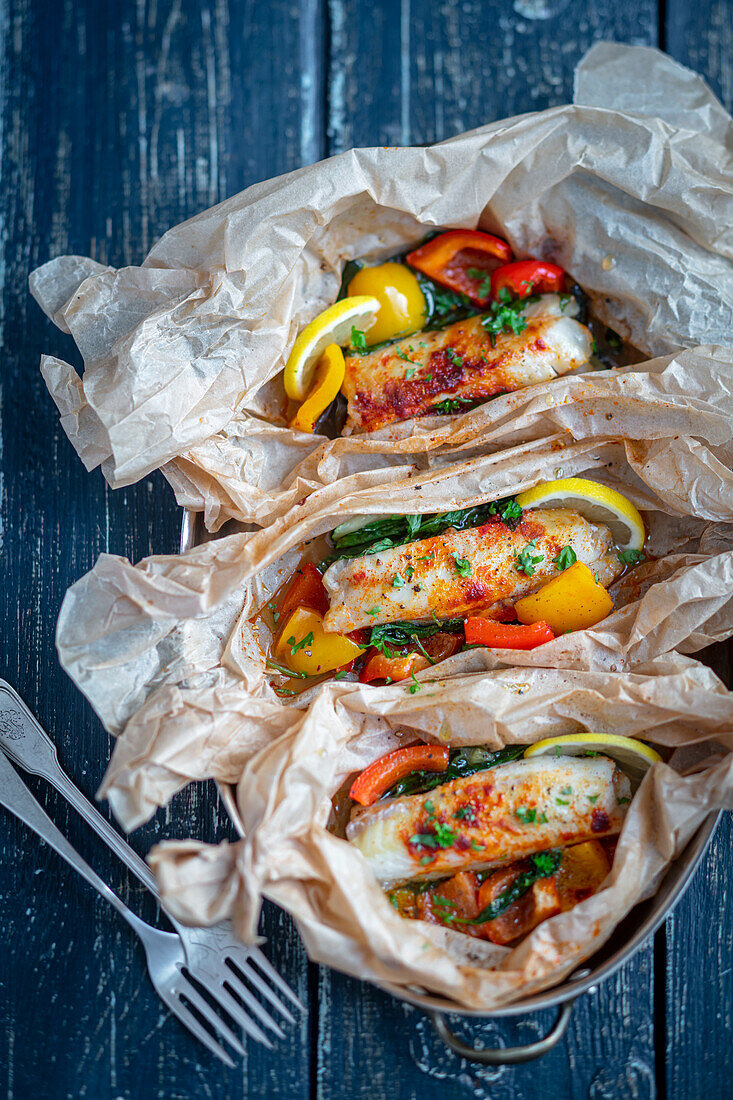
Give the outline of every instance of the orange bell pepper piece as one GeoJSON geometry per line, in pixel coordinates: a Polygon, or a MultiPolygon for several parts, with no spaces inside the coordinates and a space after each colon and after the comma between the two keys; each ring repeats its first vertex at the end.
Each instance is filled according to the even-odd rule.
{"type": "Polygon", "coordinates": [[[416,744],[392,751],[369,765],[357,778],[352,785],[349,792],[351,798],[363,806],[370,806],[376,801],[399,780],[417,770],[440,772],[447,770],[449,759],[449,750],[447,746],[416,744]]]}

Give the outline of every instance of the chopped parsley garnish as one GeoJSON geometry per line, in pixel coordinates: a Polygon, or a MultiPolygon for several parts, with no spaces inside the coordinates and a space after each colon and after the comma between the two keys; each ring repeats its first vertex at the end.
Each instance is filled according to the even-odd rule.
{"type": "Polygon", "coordinates": [[[365,354],[367,350],[367,346],[366,342],[365,333],[354,326],[352,326],[350,340],[352,348],[360,354],[365,354]]]}
{"type": "Polygon", "coordinates": [[[417,370],[413,367],[414,368],[409,368],[405,370],[405,378],[410,381],[414,376],[417,370]]]}
{"type": "Polygon", "coordinates": [[[486,849],[486,845],[478,842],[472,839],[471,844],[471,848],[476,851],[481,851],[486,849]]]}
{"type": "Polygon", "coordinates": [[[408,362],[414,362],[410,358],[409,354],[398,348],[394,348],[395,352],[398,357],[408,362]]]}
{"type": "Polygon", "coordinates": [[[556,798],[555,801],[557,805],[562,805],[566,806],[570,804],[568,800],[563,799],[559,798],[556,798]]]}
{"type": "Polygon", "coordinates": [[[367,615],[374,617],[380,613],[380,608],[378,606],[366,611],[367,615]]]}
{"type": "Polygon", "coordinates": [[[457,572],[460,576],[465,578],[471,575],[472,571],[472,566],[470,560],[459,557],[457,553],[453,554],[455,566],[457,572]]]}
{"type": "Polygon", "coordinates": [[[544,555],[535,553],[537,548],[536,544],[536,540],[531,540],[521,552],[514,552],[515,565],[514,567],[518,572],[522,572],[529,577],[533,576],[536,571],[534,567],[544,561],[544,555]]]}
{"type": "Polygon", "coordinates": [[[525,807],[518,807],[515,811],[515,815],[518,819],[518,820],[524,824],[530,824],[535,822],[537,815],[537,811],[533,808],[529,809],[525,807]]]}
{"type": "Polygon", "coordinates": [[[566,786],[565,788],[561,789],[559,793],[564,796],[572,795],[573,791],[571,786],[566,786]]]}
{"type": "Polygon", "coordinates": [[[630,802],[630,798],[628,797],[617,797],[617,805],[623,805],[630,802]]]}
{"type": "Polygon", "coordinates": [[[558,571],[563,571],[577,562],[577,554],[571,546],[565,545],[560,551],[553,561],[558,571]]]}
{"type": "Polygon", "coordinates": [[[411,676],[413,682],[407,686],[407,691],[413,695],[421,690],[421,685],[417,680],[413,669],[411,676]]]}
{"type": "Polygon", "coordinates": [[[433,849],[438,848],[444,849],[452,847],[459,834],[447,824],[443,822],[435,822],[433,825],[433,833],[416,833],[409,838],[409,843],[417,847],[429,848],[433,849]]]}
{"type": "Polygon", "coordinates": [[[392,587],[397,588],[403,587],[406,583],[403,577],[398,573],[393,576],[392,583],[392,587]]]}
{"type": "Polygon", "coordinates": [[[290,652],[292,657],[301,649],[313,643],[314,641],[314,634],[312,631],[305,635],[297,644],[294,637],[287,638],[287,644],[291,647],[290,652]]]}
{"type": "Polygon", "coordinates": [[[271,659],[266,660],[266,667],[270,668],[282,674],[291,678],[308,678],[307,673],[294,671],[286,667],[271,659]]]}
{"type": "Polygon", "coordinates": [[[559,300],[561,312],[564,312],[566,308],[572,299],[572,295],[568,294],[562,294],[559,296],[559,300]]]}
{"type": "Polygon", "coordinates": [[[452,348],[445,349],[445,353],[450,362],[459,367],[463,366],[463,357],[452,348]]]}
{"type": "Polygon", "coordinates": [[[488,297],[491,290],[491,273],[484,269],[472,267],[466,269],[466,274],[471,278],[477,281],[475,292],[477,297],[483,299],[488,297]]]}
{"type": "Polygon", "coordinates": [[[620,562],[625,565],[633,566],[642,562],[646,559],[643,551],[631,549],[630,550],[618,551],[618,557],[620,562]]]}
{"type": "Polygon", "coordinates": [[[594,805],[597,800],[600,794],[596,794],[594,795],[588,795],[587,797],[589,801],[594,805]]]}
{"type": "Polygon", "coordinates": [[[411,566],[407,566],[406,571],[406,578],[409,583],[414,575],[414,568],[411,566]]]}
{"type": "Polygon", "coordinates": [[[453,415],[467,410],[464,406],[472,406],[476,403],[470,399],[457,397],[455,398],[448,398],[436,403],[430,407],[429,411],[438,415],[453,415]]]}
{"type": "Polygon", "coordinates": [[[335,680],[341,680],[346,678],[347,674],[344,670],[340,670],[335,672],[335,680]]]}
{"type": "Polygon", "coordinates": [[[526,306],[531,302],[537,301],[539,296],[530,296],[523,298],[513,298],[507,288],[500,288],[498,296],[498,300],[492,303],[487,314],[482,319],[482,324],[490,339],[493,348],[496,343],[496,336],[505,333],[521,334],[527,326],[527,322],[523,315],[526,306]]]}

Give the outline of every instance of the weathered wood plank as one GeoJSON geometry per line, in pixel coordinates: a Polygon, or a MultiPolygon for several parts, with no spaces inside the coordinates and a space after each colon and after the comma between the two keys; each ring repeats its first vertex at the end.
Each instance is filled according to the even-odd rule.
{"type": "MultiPolygon", "coordinates": [[[[665,927],[666,1023],[666,1095],[671,1100],[705,1097],[710,1100],[729,1095],[733,1066],[733,900],[732,831],[730,815],[725,816],[705,861],[688,892],[665,927]]],[[[665,48],[677,60],[701,73],[730,112],[733,107],[733,12],[728,0],[701,0],[693,5],[681,0],[668,0],[666,5],[665,48]]],[[[716,646],[706,653],[706,659],[728,686],[733,685],[733,647],[729,644],[716,646]]]]}
{"type": "MultiPolygon", "coordinates": [[[[484,1067],[469,1065],[442,1045],[425,1014],[373,988],[323,970],[321,977],[321,1008],[319,1023],[318,1099],[323,1100],[344,1096],[358,1100],[389,1096],[391,1100],[441,1100],[473,1097],[477,1100],[511,1100],[541,1096],[583,1100],[589,1096],[603,1100],[616,1100],[621,1096],[642,1100],[656,1096],[652,1016],[646,992],[653,986],[653,954],[651,945],[645,946],[623,970],[576,1003],[568,1032],[557,1048],[536,1062],[516,1067],[484,1067]]],[[[535,1041],[552,1028],[556,1013],[549,1010],[517,1018],[505,1018],[486,1022],[451,1019],[451,1027],[468,1042],[487,1047],[522,1045],[535,1041]]]]}
{"type": "Polygon", "coordinates": [[[657,42],[657,4],[651,0],[632,5],[605,4],[600,0],[516,0],[512,5],[495,0],[467,0],[459,5],[448,0],[401,0],[400,5],[383,0],[370,5],[367,19],[358,0],[330,0],[329,151],[337,152],[355,145],[408,144],[438,141],[493,120],[566,102],[572,97],[572,72],[581,55],[599,38],[654,46],[657,42]]]}
{"type": "MultiPolygon", "coordinates": [[[[98,472],[87,476],[63,434],[36,366],[42,350],[79,362],[70,342],[45,321],[27,293],[27,272],[53,255],[76,251],[116,265],[138,262],[163,230],[247,184],[317,158],[323,148],[320,4],[312,0],[259,4],[211,0],[124,4],[86,0],[0,0],[0,337],[5,447],[0,505],[5,552],[0,600],[3,627],[2,674],[14,683],[59,743],[61,760],[86,794],[92,798],[109,756],[109,739],[78,692],[58,669],[52,637],[63,592],[105,551],[138,557],[176,549],[180,517],[167,484],[158,475],[133,488],[110,493],[98,472]]],[[[250,1043],[246,1062],[230,1074],[165,1014],[147,978],[141,949],[117,916],[24,829],[0,810],[0,919],[6,947],[0,955],[0,1093],[9,1097],[120,1097],[281,1096],[296,1100],[309,1092],[309,1036],[305,1019],[272,1054],[250,1043]]],[[[160,836],[223,835],[228,827],[212,788],[188,791],[131,841],[142,853],[160,836]]],[[[139,891],[61,801],[32,784],[62,829],[134,907],[153,914],[139,891]]],[[[272,958],[303,999],[308,997],[305,957],[288,919],[272,910],[264,921],[272,958]]]]}
{"type": "Polygon", "coordinates": [[[702,74],[729,111],[733,108],[733,14],[729,0],[702,0],[693,4],[685,0],[667,0],[665,6],[664,47],[672,57],[702,74]]]}
{"type": "MultiPolygon", "coordinates": [[[[384,2],[371,5],[369,19],[360,18],[356,0],[331,0],[329,6],[331,33],[329,81],[329,152],[355,145],[426,142],[443,139],[488,121],[570,100],[574,65],[593,41],[602,38],[656,44],[657,6],[647,0],[634,8],[553,0],[541,3],[427,3],[422,0],[402,0],[400,7],[384,2]]],[[[570,1030],[557,1050],[531,1066],[490,1070],[470,1068],[442,1048],[424,1014],[400,1005],[370,987],[363,991],[343,977],[322,972],[320,989],[319,1098],[372,1096],[375,1083],[397,1100],[419,1096],[425,1100],[451,1095],[499,1098],[536,1095],[578,1097],[655,1096],[653,972],[653,948],[648,944],[621,973],[576,1006],[570,1030]],[[424,1076],[414,1078],[415,1065],[424,1076]]],[[[514,1020],[469,1025],[466,1033],[488,1044],[526,1043],[551,1026],[554,1012],[514,1020]]]]}

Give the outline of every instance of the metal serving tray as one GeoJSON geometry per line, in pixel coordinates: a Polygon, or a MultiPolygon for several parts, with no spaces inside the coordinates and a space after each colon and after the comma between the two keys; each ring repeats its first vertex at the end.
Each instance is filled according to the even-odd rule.
{"type": "MultiPolygon", "coordinates": [[[[379,987],[397,998],[424,1009],[430,1017],[440,1038],[460,1056],[479,1063],[492,1065],[519,1064],[540,1056],[554,1047],[566,1030],[575,1000],[610,976],[631,958],[664,921],[685,893],[710,844],[721,814],[713,811],[703,822],[678,858],[669,868],[653,897],[635,906],[600,950],[587,960],[584,966],[558,985],[492,1012],[465,1009],[444,998],[431,996],[418,988],[411,989],[380,983],[379,987]],[[561,1009],[552,1030],[543,1039],[521,1047],[479,1050],[465,1044],[451,1032],[445,1019],[447,1013],[467,1017],[490,1018],[521,1015],[550,1007],[561,1009]]],[[[204,530],[200,514],[184,511],[181,535],[181,553],[213,537],[204,530]]],[[[219,785],[222,799],[236,829],[243,836],[243,827],[237,808],[233,788],[219,785]]]]}

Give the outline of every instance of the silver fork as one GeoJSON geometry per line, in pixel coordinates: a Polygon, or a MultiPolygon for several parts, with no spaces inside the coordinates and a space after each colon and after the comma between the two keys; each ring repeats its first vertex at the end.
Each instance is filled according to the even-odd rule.
{"type": "Polygon", "coordinates": [[[230,1043],[239,1054],[245,1054],[244,1048],[236,1035],[211,1007],[182,972],[186,959],[182,943],[177,933],[168,933],[154,928],[135,915],[83,859],[53,823],[33,796],[4,753],[0,751],[0,803],[22,820],[52,847],[100,893],[120,914],[137,934],[144,945],[149,974],[157,993],[168,1007],[190,1031],[226,1064],[233,1068],[234,1063],[228,1053],[218,1044],[185,1004],[187,1000],[220,1036],[230,1043]]]}
{"type": "MultiPolygon", "coordinates": [[[[284,1032],[251,991],[245,981],[255,989],[290,1023],[296,1019],[272,990],[265,978],[299,1009],[305,1010],[302,1004],[259,948],[245,946],[235,937],[229,920],[207,928],[193,928],[181,924],[162,907],[176,930],[178,943],[183,946],[187,970],[251,1037],[272,1048],[271,1040],[243,1009],[233,992],[260,1021],[279,1037],[284,1037],[284,1032]]],[[[57,789],[160,902],[155,878],[145,863],[76,787],[60,766],[53,743],[11,685],[0,678],[0,745],[7,755],[28,772],[44,777],[57,789]]],[[[221,1055],[221,1048],[210,1040],[207,1045],[221,1055]]]]}

